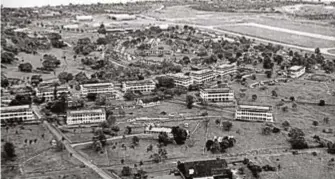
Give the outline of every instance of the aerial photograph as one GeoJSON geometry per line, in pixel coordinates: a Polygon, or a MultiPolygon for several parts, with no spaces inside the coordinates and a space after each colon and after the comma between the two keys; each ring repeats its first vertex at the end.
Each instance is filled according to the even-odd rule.
{"type": "Polygon", "coordinates": [[[53,0],[1,0],[1,9],[1,179],[335,179],[335,0],[53,0]]]}

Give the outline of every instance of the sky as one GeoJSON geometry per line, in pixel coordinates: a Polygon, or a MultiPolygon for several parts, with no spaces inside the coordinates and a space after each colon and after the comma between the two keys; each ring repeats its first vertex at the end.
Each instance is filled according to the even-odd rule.
{"type": "Polygon", "coordinates": [[[97,2],[104,3],[115,3],[131,1],[137,1],[135,0],[1,0],[1,4],[5,7],[28,7],[41,6],[50,5],[52,6],[64,4],[62,5],[68,5],[69,3],[76,4],[84,4],[99,3],[97,2]]]}

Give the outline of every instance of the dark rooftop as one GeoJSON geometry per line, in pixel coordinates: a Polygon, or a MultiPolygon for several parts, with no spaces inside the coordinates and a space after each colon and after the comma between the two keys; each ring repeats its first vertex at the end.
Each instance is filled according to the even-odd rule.
{"type": "Polygon", "coordinates": [[[227,164],[226,160],[222,159],[216,159],[214,160],[196,161],[179,163],[178,167],[179,171],[180,171],[185,179],[190,179],[203,177],[220,176],[219,178],[229,178],[233,177],[229,169],[227,169],[227,164]]]}

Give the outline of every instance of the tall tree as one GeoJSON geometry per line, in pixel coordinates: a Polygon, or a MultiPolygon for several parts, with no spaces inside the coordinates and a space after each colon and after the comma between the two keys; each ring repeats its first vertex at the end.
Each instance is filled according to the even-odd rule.
{"type": "Polygon", "coordinates": [[[3,156],[5,159],[9,159],[10,160],[14,158],[15,157],[16,157],[15,151],[15,147],[13,143],[9,142],[6,142],[4,145],[4,151],[3,149],[4,153],[3,156]]]}
{"type": "Polygon", "coordinates": [[[194,97],[190,95],[187,95],[186,98],[186,104],[188,109],[192,109],[194,101],[194,97]]]}

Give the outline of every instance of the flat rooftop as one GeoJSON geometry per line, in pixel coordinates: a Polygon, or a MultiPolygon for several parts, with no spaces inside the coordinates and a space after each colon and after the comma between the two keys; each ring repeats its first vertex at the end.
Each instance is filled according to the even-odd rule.
{"type": "Polygon", "coordinates": [[[94,83],[92,84],[82,84],[81,86],[85,88],[89,88],[92,87],[90,88],[95,87],[108,87],[113,86],[113,83],[94,83]]]}
{"type": "Polygon", "coordinates": [[[103,109],[93,109],[89,110],[78,110],[68,111],[68,115],[79,114],[85,114],[100,113],[105,113],[105,110],[103,109]]]}
{"type": "MultiPolygon", "coordinates": [[[[38,91],[41,92],[52,92],[54,89],[54,87],[41,87],[43,88],[38,88],[38,91]]],[[[65,86],[58,86],[57,89],[58,93],[60,91],[68,91],[68,88],[65,86]]]]}
{"type": "Polygon", "coordinates": [[[293,66],[289,68],[289,70],[293,70],[294,71],[299,70],[303,68],[303,66],[293,66]]]}
{"type": "Polygon", "coordinates": [[[192,77],[188,76],[187,76],[181,73],[177,73],[175,74],[168,74],[168,76],[175,78],[188,79],[192,77]]]}
{"type": "Polygon", "coordinates": [[[196,71],[192,71],[191,74],[201,75],[201,74],[213,72],[212,70],[208,69],[203,69],[205,70],[196,71]]]}
{"type": "Polygon", "coordinates": [[[260,112],[264,112],[271,111],[272,110],[272,106],[266,105],[254,105],[244,104],[240,104],[239,106],[238,104],[238,109],[240,110],[255,111],[260,112]]]}
{"type": "Polygon", "coordinates": [[[200,90],[208,93],[226,93],[233,92],[233,90],[229,88],[208,88],[200,90]]]}
{"type": "Polygon", "coordinates": [[[155,83],[151,80],[143,80],[141,81],[126,81],[125,83],[128,85],[141,85],[150,84],[150,85],[155,83]]]}
{"type": "Polygon", "coordinates": [[[150,130],[149,127],[150,126],[146,127],[146,131],[156,132],[157,133],[163,132],[170,133],[172,132],[172,129],[171,128],[161,127],[152,127],[150,130]]]}
{"type": "Polygon", "coordinates": [[[217,68],[221,69],[232,68],[237,67],[236,63],[232,63],[234,64],[222,64],[217,67],[217,68]]]}
{"type": "Polygon", "coordinates": [[[31,109],[30,105],[19,105],[17,106],[9,106],[1,107],[1,112],[5,112],[16,111],[26,110],[31,109]]]}

